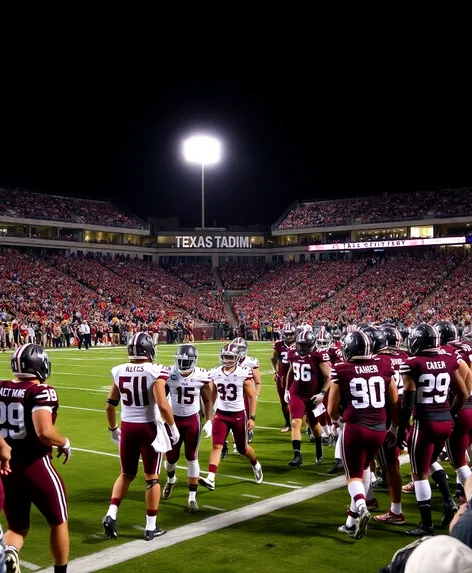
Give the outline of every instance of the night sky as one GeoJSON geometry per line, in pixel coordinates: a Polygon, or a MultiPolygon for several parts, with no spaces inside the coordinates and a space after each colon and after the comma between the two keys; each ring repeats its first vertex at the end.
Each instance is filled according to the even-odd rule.
{"type": "Polygon", "coordinates": [[[27,187],[50,192],[100,198],[111,197],[142,217],[179,216],[182,226],[200,225],[200,167],[183,163],[179,150],[182,137],[195,131],[212,133],[222,138],[225,158],[219,166],[208,168],[206,180],[206,225],[270,224],[296,199],[339,197],[472,184],[472,118],[468,90],[454,82],[454,74],[411,61],[408,69],[392,60],[380,68],[374,63],[345,58],[342,64],[323,71],[307,59],[291,59],[291,65],[282,66],[278,60],[259,62],[235,62],[207,69],[187,63],[163,65],[144,74],[141,70],[107,73],[98,67],[55,72],[39,71],[14,75],[2,83],[0,94],[0,184],[27,187]]]}

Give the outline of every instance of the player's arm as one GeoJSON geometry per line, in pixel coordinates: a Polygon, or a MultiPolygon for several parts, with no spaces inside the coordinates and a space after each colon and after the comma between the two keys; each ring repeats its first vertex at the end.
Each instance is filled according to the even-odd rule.
{"type": "Polygon", "coordinates": [[[285,391],[288,391],[291,384],[293,380],[293,365],[291,362],[286,376],[285,383],[285,391]]]}
{"type": "Polygon", "coordinates": [[[161,415],[163,419],[169,426],[173,426],[175,422],[173,414],[172,409],[166,397],[166,379],[160,378],[156,380],[153,386],[153,393],[158,407],[161,415]]]}
{"type": "Polygon", "coordinates": [[[451,381],[451,385],[454,391],[455,395],[453,403],[451,407],[451,414],[454,418],[456,416],[464,404],[468,397],[466,385],[460,373],[461,364],[463,364],[467,369],[467,367],[463,361],[460,361],[458,369],[454,371],[453,376],[451,381]]]}
{"type": "Polygon", "coordinates": [[[255,387],[256,399],[259,397],[261,391],[262,385],[260,370],[258,367],[252,369],[253,378],[255,387]]]}
{"type": "Polygon", "coordinates": [[[214,385],[211,380],[210,383],[203,385],[201,389],[201,396],[203,404],[203,408],[206,421],[212,420],[212,404],[213,406],[212,400],[214,385]]]}
{"type": "Polygon", "coordinates": [[[0,475],[6,475],[11,472],[10,465],[9,463],[11,458],[11,448],[6,442],[2,435],[0,433],[0,475]]]}
{"type": "Polygon", "coordinates": [[[244,383],[244,392],[248,398],[249,406],[249,418],[247,424],[247,429],[250,430],[254,429],[256,419],[257,399],[254,384],[252,378],[247,378],[244,383]]]}
{"type": "Polygon", "coordinates": [[[341,395],[339,385],[335,383],[331,386],[329,394],[328,403],[328,413],[330,417],[334,423],[339,422],[341,417],[340,413],[341,395]]]}
{"type": "Polygon", "coordinates": [[[35,430],[38,437],[45,445],[53,447],[65,447],[67,441],[67,438],[62,437],[53,424],[51,411],[47,408],[40,408],[33,411],[32,415],[32,419],[35,430]]]}
{"type": "Polygon", "coordinates": [[[403,398],[399,414],[399,426],[397,442],[399,447],[403,448],[406,434],[406,429],[410,422],[412,412],[416,399],[416,385],[413,378],[408,374],[402,374],[403,386],[403,398]]]}
{"type": "Polygon", "coordinates": [[[278,380],[278,369],[279,355],[278,351],[274,349],[272,354],[271,361],[274,381],[277,382],[278,380]]]}
{"type": "Polygon", "coordinates": [[[331,385],[331,368],[329,362],[322,362],[319,366],[322,374],[324,378],[324,383],[322,388],[319,393],[313,396],[312,399],[315,405],[320,404],[328,393],[330,389],[331,385]]]}
{"type": "Polygon", "coordinates": [[[392,375],[390,383],[387,390],[387,396],[389,404],[389,410],[391,422],[391,426],[398,429],[400,417],[399,408],[399,397],[395,377],[392,375]]]}
{"type": "Polygon", "coordinates": [[[119,404],[120,400],[120,393],[118,387],[113,383],[110,389],[107,399],[106,409],[106,413],[108,424],[109,430],[113,432],[117,429],[117,424],[116,409],[119,404]]]}

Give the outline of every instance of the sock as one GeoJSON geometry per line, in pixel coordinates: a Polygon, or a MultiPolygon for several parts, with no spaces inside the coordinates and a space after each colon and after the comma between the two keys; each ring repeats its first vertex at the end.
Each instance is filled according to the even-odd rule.
{"type": "Polygon", "coordinates": [[[146,515],[146,530],[149,531],[154,531],[156,528],[157,512],[158,514],[157,510],[147,510],[146,515]]]}
{"type": "Polygon", "coordinates": [[[320,437],[316,437],[315,440],[316,458],[319,459],[322,457],[323,457],[322,438],[320,437]]]}
{"type": "Polygon", "coordinates": [[[165,468],[167,472],[167,480],[170,484],[175,482],[175,476],[176,464],[172,464],[170,463],[166,460],[164,464],[165,468]]]}
{"type": "Polygon", "coordinates": [[[207,479],[210,481],[215,481],[215,472],[209,471],[208,474],[207,479]]]}
{"type": "Polygon", "coordinates": [[[401,514],[402,512],[402,507],[401,503],[393,503],[392,501],[390,508],[390,512],[396,514],[401,514]]]}
{"type": "Polygon", "coordinates": [[[339,432],[338,434],[338,439],[336,440],[335,451],[335,458],[336,460],[341,459],[341,441],[339,438],[339,432]]]}
{"type": "Polygon", "coordinates": [[[463,489],[464,484],[467,479],[472,473],[469,467],[469,466],[465,465],[456,469],[457,475],[457,479],[463,489]]]}
{"type": "Polygon", "coordinates": [[[448,501],[451,497],[446,472],[442,469],[440,469],[431,474],[432,479],[435,481],[442,496],[444,501],[448,501]]]}
{"type": "Polygon", "coordinates": [[[362,481],[366,496],[366,500],[370,501],[370,500],[374,499],[374,494],[371,485],[371,473],[369,469],[365,470],[364,471],[362,481]]]}
{"type": "Polygon", "coordinates": [[[196,496],[198,485],[199,484],[189,484],[189,501],[194,501],[196,500],[196,496]]]}
{"type": "Polygon", "coordinates": [[[355,525],[359,516],[356,505],[352,500],[351,503],[350,508],[348,512],[348,516],[346,520],[346,527],[350,528],[355,525]]]}
{"type": "Polygon", "coordinates": [[[251,464],[254,468],[258,463],[258,461],[256,457],[254,461],[250,461],[251,464]]]}
{"type": "Polygon", "coordinates": [[[67,564],[63,565],[54,565],[54,573],[67,573],[67,564]]]}
{"type": "MultiPolygon", "coordinates": [[[[214,464],[209,464],[209,473],[216,474],[217,470],[217,466],[214,464]]],[[[214,477],[213,478],[214,480],[214,477]]]]}
{"type": "Polygon", "coordinates": [[[329,427],[327,425],[323,425],[325,426],[322,426],[323,433],[325,437],[328,437],[329,435],[329,427]]]}
{"type": "Polygon", "coordinates": [[[348,490],[352,500],[356,507],[358,513],[362,508],[367,506],[366,505],[365,490],[362,482],[357,480],[348,484],[348,490]]]}
{"type": "Polygon", "coordinates": [[[301,440],[292,440],[292,447],[295,453],[295,451],[296,451],[300,452],[301,448],[301,440]]]}
{"type": "Polygon", "coordinates": [[[419,480],[415,482],[415,492],[416,498],[418,502],[422,520],[423,525],[427,527],[432,527],[432,520],[431,497],[431,488],[430,484],[428,480],[419,480]]]}
{"type": "Polygon", "coordinates": [[[288,413],[286,414],[284,414],[285,424],[286,427],[290,427],[291,426],[290,421],[290,414],[288,413]]]}
{"type": "Polygon", "coordinates": [[[110,504],[107,514],[108,517],[109,515],[112,519],[116,520],[117,518],[118,509],[120,505],[121,501],[117,498],[112,498],[110,504]]]}

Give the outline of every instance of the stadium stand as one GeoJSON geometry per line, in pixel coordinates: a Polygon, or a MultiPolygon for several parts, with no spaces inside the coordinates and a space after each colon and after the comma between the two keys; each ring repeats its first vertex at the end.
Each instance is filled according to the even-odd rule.
{"type": "Polygon", "coordinates": [[[225,289],[230,290],[247,290],[250,286],[261,278],[270,268],[268,264],[249,264],[241,262],[228,262],[219,266],[223,284],[225,289]]]}
{"type": "Polygon", "coordinates": [[[191,287],[195,289],[202,289],[215,290],[217,287],[216,282],[213,276],[211,263],[185,264],[172,264],[166,267],[166,269],[184,281],[191,287]]]}

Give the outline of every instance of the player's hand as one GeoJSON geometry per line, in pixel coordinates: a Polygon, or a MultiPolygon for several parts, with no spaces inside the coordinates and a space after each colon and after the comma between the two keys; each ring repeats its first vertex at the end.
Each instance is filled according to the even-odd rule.
{"type": "Polygon", "coordinates": [[[405,430],[403,430],[398,432],[396,442],[398,447],[402,450],[407,449],[406,437],[406,433],[405,430]]]}
{"type": "Polygon", "coordinates": [[[332,421],[332,425],[331,430],[333,436],[337,439],[339,436],[339,431],[341,431],[342,432],[344,424],[344,423],[341,417],[336,421],[332,421]]]}
{"type": "Polygon", "coordinates": [[[11,447],[3,440],[1,440],[0,445],[0,475],[6,475],[12,472],[9,464],[11,457],[11,447]]]}
{"type": "Polygon", "coordinates": [[[314,395],[311,399],[311,400],[315,406],[317,406],[321,403],[322,403],[325,397],[325,394],[321,392],[318,394],[314,395]]]}
{"type": "Polygon", "coordinates": [[[65,465],[70,460],[71,454],[71,447],[69,439],[65,438],[66,442],[64,446],[60,447],[57,448],[58,453],[57,454],[57,458],[59,458],[63,455],[64,455],[64,459],[63,464],[65,465]]]}
{"type": "Polygon", "coordinates": [[[121,432],[120,428],[116,427],[116,428],[112,430],[110,428],[112,442],[115,444],[119,445],[120,444],[121,436],[121,432]]]}
{"type": "Polygon", "coordinates": [[[171,434],[171,437],[170,437],[172,445],[174,445],[178,443],[180,438],[180,434],[178,429],[175,423],[173,425],[169,426],[171,434]]]}
{"type": "Polygon", "coordinates": [[[277,372],[273,372],[273,378],[276,383],[280,382],[279,381],[279,374],[278,376],[277,372]]]}
{"type": "Polygon", "coordinates": [[[387,430],[386,439],[387,447],[390,448],[395,447],[397,443],[398,431],[398,427],[395,427],[391,425],[388,431],[387,430]]]}
{"type": "Polygon", "coordinates": [[[255,421],[251,419],[250,418],[247,422],[247,431],[250,431],[254,429],[255,427],[255,421]]]}
{"type": "Polygon", "coordinates": [[[284,393],[284,400],[288,405],[290,402],[290,393],[288,389],[286,389],[284,393]]]}
{"type": "Polygon", "coordinates": [[[202,429],[203,432],[205,432],[205,438],[210,438],[212,435],[212,422],[211,420],[207,420],[202,429]]]}

